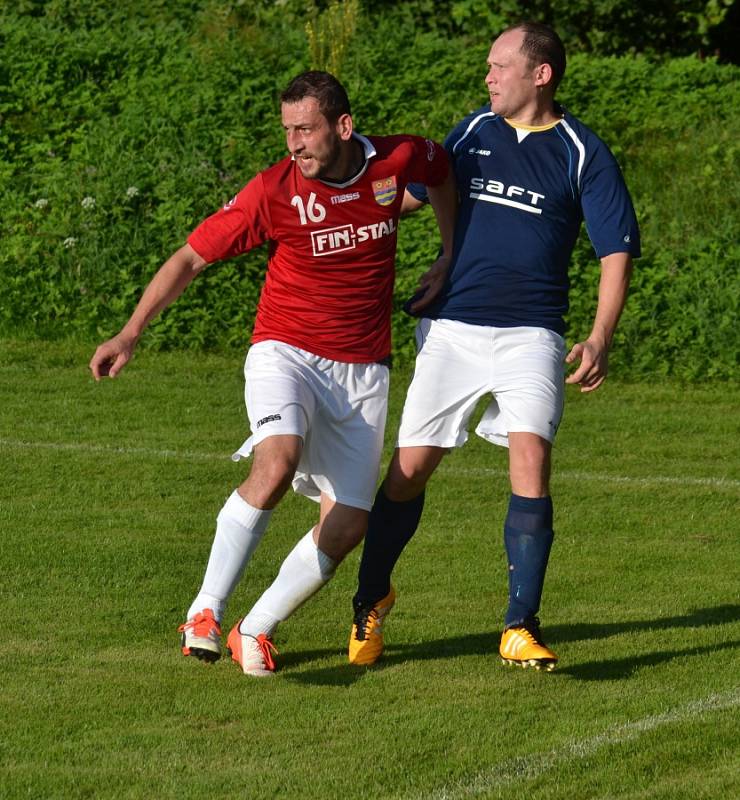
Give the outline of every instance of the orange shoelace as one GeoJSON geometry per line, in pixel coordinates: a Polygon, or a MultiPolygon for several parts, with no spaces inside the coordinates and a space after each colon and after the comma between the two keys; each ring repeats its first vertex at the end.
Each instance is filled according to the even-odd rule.
{"type": "Polygon", "coordinates": [[[215,619],[210,609],[206,609],[204,612],[200,612],[192,619],[183,624],[178,627],[178,632],[183,632],[188,629],[197,637],[207,638],[214,628],[218,635],[221,635],[221,629],[219,624],[215,619]]]}
{"type": "Polygon", "coordinates": [[[269,637],[263,634],[259,634],[256,638],[256,640],[261,652],[267,668],[273,671],[275,670],[275,663],[271,653],[279,654],[279,652],[269,637]]]}

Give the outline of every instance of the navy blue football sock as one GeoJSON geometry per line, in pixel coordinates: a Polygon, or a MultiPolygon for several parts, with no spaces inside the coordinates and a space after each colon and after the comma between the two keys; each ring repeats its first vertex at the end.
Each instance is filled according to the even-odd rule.
{"type": "Polygon", "coordinates": [[[551,497],[529,498],[512,494],[504,529],[504,537],[509,569],[509,604],[505,620],[506,628],[518,625],[535,616],[539,609],[546,569],[554,534],[552,527],[553,513],[551,497]]]}
{"type": "Polygon", "coordinates": [[[390,579],[392,571],[404,548],[417,529],[423,511],[425,491],[410,501],[395,502],[387,498],[382,485],[377,493],[370,515],[358,577],[360,585],[353,601],[365,604],[372,603],[386,596],[390,590],[390,579]]]}

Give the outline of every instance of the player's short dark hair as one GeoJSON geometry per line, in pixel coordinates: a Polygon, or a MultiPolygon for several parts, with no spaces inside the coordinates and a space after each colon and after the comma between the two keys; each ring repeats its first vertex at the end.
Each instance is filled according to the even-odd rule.
{"type": "Polygon", "coordinates": [[[320,71],[306,71],[293,78],[280,97],[281,103],[294,103],[309,97],[315,98],[319,104],[319,110],[329,122],[334,122],[341,116],[345,114],[351,114],[349,98],[343,85],[331,73],[320,71]]]}
{"type": "Polygon", "coordinates": [[[516,30],[522,30],[524,34],[521,51],[529,59],[531,66],[546,63],[551,66],[553,73],[552,87],[556,90],[566,70],[566,55],[564,46],[562,41],[556,32],[546,24],[530,21],[524,21],[511,26],[504,33],[516,30]]]}

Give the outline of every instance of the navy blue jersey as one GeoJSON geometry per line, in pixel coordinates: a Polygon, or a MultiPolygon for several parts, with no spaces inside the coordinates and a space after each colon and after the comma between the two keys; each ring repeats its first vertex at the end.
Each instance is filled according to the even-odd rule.
{"type": "MultiPolygon", "coordinates": [[[[621,251],[640,256],[639,233],[633,205],[616,160],[602,141],[582,123],[566,112],[555,125],[534,129],[514,126],[485,107],[469,115],[451,132],[445,143],[453,163],[461,200],[449,279],[437,302],[421,313],[425,316],[499,327],[528,326],[545,327],[563,335],[565,331],[564,315],[568,308],[568,266],[583,219],[598,258],[621,251]]],[[[415,183],[407,188],[417,199],[426,200],[425,188],[415,183]]]]}

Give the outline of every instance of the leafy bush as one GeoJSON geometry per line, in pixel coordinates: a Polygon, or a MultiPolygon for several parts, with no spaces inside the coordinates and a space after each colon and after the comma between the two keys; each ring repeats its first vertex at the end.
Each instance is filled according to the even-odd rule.
{"type": "MultiPolygon", "coordinates": [[[[406,15],[413,18],[417,27],[444,32],[453,36],[466,35],[483,44],[505,28],[524,19],[540,20],[556,28],[570,53],[586,52],[601,56],[616,54],[637,53],[660,57],[704,53],[714,53],[737,63],[738,20],[737,6],[730,0],[644,0],[639,4],[629,0],[501,0],[495,3],[485,0],[412,0],[404,3],[406,15]]],[[[392,0],[375,0],[374,7],[382,14],[397,4],[392,0]]]]}
{"type": "MultiPolygon", "coordinates": [[[[2,163],[0,175],[4,208],[0,323],[7,329],[19,326],[45,335],[55,333],[108,334],[128,317],[134,301],[165,255],[181,244],[196,222],[231,197],[247,178],[283,155],[284,146],[275,107],[278,89],[299,68],[291,54],[305,50],[302,34],[287,29],[279,33],[285,48],[275,47],[260,29],[236,23],[232,17],[188,4],[189,12],[148,25],[127,16],[116,16],[91,27],[90,19],[60,18],[53,3],[45,15],[2,19],[5,89],[0,97],[2,163]]],[[[256,303],[264,254],[254,254],[235,264],[216,268],[213,275],[193,286],[186,299],[153,324],[150,340],[157,344],[196,346],[244,341],[247,317],[256,303]],[[235,314],[242,319],[239,331],[233,324],[235,314]]]]}
{"type": "MultiPolygon", "coordinates": [[[[29,335],[103,337],[114,333],[127,318],[143,288],[163,259],[182,242],[197,222],[233,195],[253,174],[282,157],[285,151],[276,98],[290,77],[310,65],[303,22],[297,2],[266,3],[176,2],[128,2],[124,11],[93,0],[24,1],[0,17],[0,193],[4,211],[0,225],[0,333],[25,331],[29,335]]],[[[644,257],[637,264],[633,290],[614,350],[613,368],[624,375],[672,374],[691,379],[737,375],[738,221],[738,152],[734,137],[740,114],[734,90],[740,69],[690,57],[662,63],[634,57],[596,57],[576,54],[561,89],[561,100],[612,147],[625,171],[642,223],[644,257]]],[[[368,133],[414,132],[442,139],[460,117],[486,100],[483,79],[488,43],[416,25],[412,6],[402,5],[379,16],[360,15],[353,45],[344,57],[343,78],[349,90],[357,128],[368,133]]],[[[177,303],[153,323],[143,342],[156,347],[245,347],[267,257],[260,251],[208,269],[177,303]]],[[[400,224],[397,293],[399,306],[435,255],[437,239],[431,213],[425,211],[400,224]]],[[[571,338],[587,333],[595,304],[598,265],[584,237],[573,256],[571,338]]],[[[403,360],[412,357],[412,320],[397,311],[393,319],[395,351],[403,360]]]]}
{"type": "MultiPolygon", "coordinates": [[[[736,376],[740,354],[740,335],[736,324],[740,294],[740,226],[737,207],[740,203],[740,148],[734,133],[740,120],[740,108],[733,85],[740,70],[694,59],[678,59],[658,66],[646,59],[592,59],[580,56],[573,59],[563,89],[563,99],[610,144],[621,163],[635,201],[642,232],[643,257],[636,262],[630,297],[616,336],[612,367],[621,374],[636,377],[657,373],[692,379],[736,376]]],[[[590,247],[583,236],[573,257],[570,323],[571,338],[578,339],[588,333],[599,272],[590,247]]]]}

